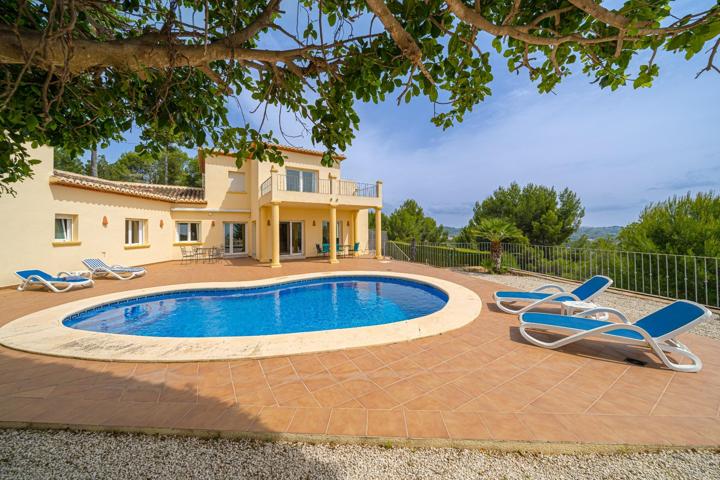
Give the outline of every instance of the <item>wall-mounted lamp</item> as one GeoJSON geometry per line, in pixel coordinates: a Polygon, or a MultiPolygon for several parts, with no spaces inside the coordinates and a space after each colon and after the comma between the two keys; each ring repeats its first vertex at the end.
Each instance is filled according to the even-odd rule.
{"type": "Polygon", "coordinates": [[[348,220],[346,223],[346,227],[347,225],[349,228],[350,224],[348,220]]]}
{"type": "Polygon", "coordinates": [[[313,219],[312,226],[316,226],[316,221],[314,220],[313,219]]]}
{"type": "Polygon", "coordinates": [[[270,226],[271,225],[271,221],[269,220],[267,220],[267,226],[270,226]]]}
{"type": "Polygon", "coordinates": [[[160,225],[159,223],[161,229],[162,229],[164,225],[164,221],[162,218],[160,221],[160,225]]]}
{"type": "Polygon", "coordinates": [[[103,216],[102,223],[102,224],[105,228],[108,224],[108,221],[107,216],[103,216]]]}
{"type": "Polygon", "coordinates": [[[215,224],[215,222],[214,219],[211,223],[211,227],[212,225],[214,228],[215,224]]]}

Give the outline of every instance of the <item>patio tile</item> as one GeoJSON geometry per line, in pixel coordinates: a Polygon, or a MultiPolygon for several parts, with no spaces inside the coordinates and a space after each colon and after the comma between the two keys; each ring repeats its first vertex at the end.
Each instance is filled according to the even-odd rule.
{"type": "Polygon", "coordinates": [[[354,379],[360,377],[364,375],[358,367],[351,361],[348,360],[341,363],[335,365],[327,369],[338,382],[342,382],[346,380],[354,379]]]}
{"type": "Polygon", "coordinates": [[[404,404],[405,407],[410,410],[452,410],[467,402],[472,399],[469,395],[455,387],[450,385],[446,385],[432,391],[404,404]]]}
{"type": "Polygon", "coordinates": [[[442,416],[446,427],[451,438],[456,439],[490,439],[490,433],[487,427],[485,426],[481,416],[473,413],[459,412],[442,412],[442,416]]]}
{"type": "Polygon", "coordinates": [[[368,352],[368,353],[361,356],[356,357],[351,360],[356,367],[360,370],[364,372],[371,372],[385,365],[385,363],[379,359],[372,353],[368,352]]]}
{"type": "Polygon", "coordinates": [[[377,385],[381,387],[385,387],[390,385],[398,381],[403,377],[388,367],[383,367],[367,374],[368,379],[375,383],[377,385]]]}
{"type": "Polygon", "coordinates": [[[557,415],[547,414],[517,414],[520,421],[528,427],[532,432],[534,437],[537,439],[541,438],[548,441],[575,442],[579,440],[577,435],[563,425],[557,415]]]}
{"type": "Polygon", "coordinates": [[[266,358],[259,361],[263,371],[266,375],[269,373],[284,367],[290,367],[291,365],[290,361],[288,357],[273,357],[271,358],[266,358]]]}
{"type": "Polygon", "coordinates": [[[357,399],[366,409],[391,409],[397,406],[399,403],[383,390],[376,387],[373,391],[361,396],[357,399]]]}
{"type": "Polygon", "coordinates": [[[238,404],[243,405],[270,406],[277,404],[270,388],[264,385],[253,388],[245,389],[235,389],[234,393],[234,397],[238,404]]]}
{"type": "MultiPolygon", "coordinates": [[[[484,307],[479,320],[453,332],[409,342],[317,354],[225,362],[151,363],[113,363],[46,357],[0,348],[0,420],[133,427],[181,428],[227,431],[261,431],[424,438],[489,438],[500,440],[681,445],[720,445],[720,341],[689,334],[683,338],[706,363],[700,374],[678,374],[659,367],[658,359],[645,350],[602,341],[587,341],[554,352],[529,345],[519,337],[515,318],[484,307]],[[622,362],[627,355],[650,362],[644,369],[622,362]]],[[[287,262],[280,273],[244,259],[230,261],[242,268],[213,265],[182,266],[172,263],[149,266],[152,274],[137,280],[137,288],[176,283],[179,274],[194,281],[239,280],[338,269],[319,262],[287,262]]],[[[0,325],[20,315],[68,301],[69,297],[0,289],[0,299],[7,307],[0,315],[0,325]]],[[[463,284],[476,291],[487,304],[496,285],[447,270],[395,262],[381,268],[435,276],[463,284]]],[[[74,298],[85,298],[128,288],[117,282],[99,282],[93,290],[75,292],[74,298]]],[[[342,264],[343,269],[377,270],[375,260],[360,259],[342,264]]]]}
{"type": "Polygon", "coordinates": [[[385,390],[388,394],[399,402],[404,403],[419,397],[427,391],[411,379],[406,379],[395,383],[385,388],[385,390]]]}
{"type": "Polygon", "coordinates": [[[406,410],[404,411],[408,432],[408,436],[412,438],[450,438],[444,423],[441,413],[438,411],[414,411],[406,410]]]}
{"type": "Polygon", "coordinates": [[[265,375],[267,382],[271,387],[275,387],[287,383],[294,382],[300,380],[299,376],[288,362],[288,365],[281,366],[270,372],[267,372],[265,375]]]}
{"type": "Polygon", "coordinates": [[[369,380],[365,378],[356,378],[343,382],[341,385],[356,398],[366,394],[370,392],[378,390],[378,387],[374,383],[369,380]]]}
{"type": "Polygon", "coordinates": [[[367,411],[364,409],[355,409],[333,408],[327,429],[327,433],[331,435],[349,435],[364,436],[367,432],[367,411]]]}
{"type": "Polygon", "coordinates": [[[404,416],[402,410],[376,410],[370,409],[368,412],[368,421],[367,434],[371,436],[392,437],[406,437],[407,435],[404,416]]]}
{"type": "Polygon", "coordinates": [[[296,412],[294,417],[287,431],[293,433],[324,434],[327,429],[331,413],[331,409],[327,408],[299,408],[296,412]]]}
{"type": "Polygon", "coordinates": [[[493,440],[501,440],[531,441],[536,439],[532,431],[520,420],[516,414],[508,413],[500,413],[486,412],[479,415],[493,440]]]}
{"type": "Polygon", "coordinates": [[[328,352],[316,354],[319,360],[328,370],[335,366],[339,365],[348,361],[350,359],[343,352],[339,351],[332,352],[328,352]]]}
{"type": "Polygon", "coordinates": [[[313,395],[320,405],[324,407],[336,407],[354,399],[353,395],[345,389],[342,385],[337,384],[314,392],[313,395]]]}
{"type": "Polygon", "coordinates": [[[304,356],[290,357],[290,360],[294,369],[300,376],[316,374],[325,372],[325,368],[315,355],[302,355],[304,356]]]}
{"type": "Polygon", "coordinates": [[[296,408],[276,407],[264,407],[257,415],[253,423],[249,428],[250,431],[265,432],[286,432],[297,410],[296,408]]]}

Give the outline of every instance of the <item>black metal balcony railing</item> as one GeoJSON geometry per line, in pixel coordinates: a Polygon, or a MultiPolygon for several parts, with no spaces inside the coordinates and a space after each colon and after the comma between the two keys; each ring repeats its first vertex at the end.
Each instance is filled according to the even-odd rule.
{"type": "Polygon", "coordinates": [[[378,196],[377,185],[361,183],[347,180],[339,180],[335,183],[329,179],[314,179],[300,178],[293,176],[289,177],[286,175],[275,175],[267,179],[261,184],[260,192],[261,196],[271,192],[274,187],[279,191],[289,191],[309,193],[332,194],[337,194],[345,196],[367,197],[374,198],[378,196]],[[275,185],[273,185],[273,179],[275,179],[275,185]]]}

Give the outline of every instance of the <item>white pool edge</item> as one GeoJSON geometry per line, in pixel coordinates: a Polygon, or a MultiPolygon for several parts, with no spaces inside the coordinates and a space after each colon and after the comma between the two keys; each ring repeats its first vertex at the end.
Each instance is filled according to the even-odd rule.
{"type": "Polygon", "coordinates": [[[21,351],[56,356],[92,360],[132,362],[185,362],[231,360],[311,353],[396,343],[436,335],[459,328],[473,321],[480,314],[482,303],[478,295],[466,287],[433,277],[403,273],[368,271],[340,271],[286,276],[251,281],[187,283],[131,290],[82,299],[29,314],[0,327],[0,345],[21,351]],[[73,314],[102,305],[135,297],[187,290],[249,288],[319,278],[343,277],[346,276],[366,276],[405,279],[427,284],[444,292],[449,297],[446,305],[438,311],[423,317],[380,325],[310,332],[253,336],[228,337],[182,338],[139,336],[85,331],[64,326],[63,320],[73,314]]]}

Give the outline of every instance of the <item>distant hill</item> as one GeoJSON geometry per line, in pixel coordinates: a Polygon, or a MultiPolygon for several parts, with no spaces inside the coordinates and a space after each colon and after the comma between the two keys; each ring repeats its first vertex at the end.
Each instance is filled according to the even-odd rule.
{"type": "Polygon", "coordinates": [[[622,227],[620,226],[597,227],[593,227],[581,226],[577,232],[570,237],[570,240],[575,240],[585,235],[591,240],[602,238],[615,238],[618,234],[622,227]]]}
{"type": "Polygon", "coordinates": [[[450,227],[446,226],[444,227],[448,234],[449,238],[452,238],[458,235],[462,229],[461,227],[450,227]]]}

